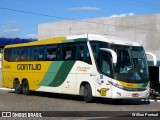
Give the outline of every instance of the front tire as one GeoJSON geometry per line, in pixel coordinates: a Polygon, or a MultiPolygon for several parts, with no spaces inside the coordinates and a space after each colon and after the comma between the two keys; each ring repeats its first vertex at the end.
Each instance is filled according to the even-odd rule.
{"type": "Polygon", "coordinates": [[[22,91],[24,95],[28,95],[30,92],[29,88],[29,84],[27,80],[25,80],[24,82],[23,80],[22,87],[22,91]]]}
{"type": "Polygon", "coordinates": [[[92,101],[93,97],[92,98],[92,93],[91,86],[88,84],[86,84],[84,90],[84,99],[86,103],[88,103],[92,101]]]}

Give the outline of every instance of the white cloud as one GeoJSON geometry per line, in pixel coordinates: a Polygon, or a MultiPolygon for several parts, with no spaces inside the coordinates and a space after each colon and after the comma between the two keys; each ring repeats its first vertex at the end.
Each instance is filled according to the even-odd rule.
{"type": "Polygon", "coordinates": [[[39,35],[36,34],[28,34],[24,37],[27,38],[37,39],[38,37],[37,36],[39,35]]]}
{"type": "Polygon", "coordinates": [[[0,37],[17,37],[18,35],[19,30],[20,32],[20,27],[19,29],[18,24],[16,21],[12,20],[8,21],[7,21],[1,25],[0,26],[0,37]]]}
{"type": "Polygon", "coordinates": [[[123,17],[130,16],[134,16],[136,14],[132,13],[127,13],[123,14],[115,14],[109,17],[109,18],[118,17],[123,17]]]}
{"type": "Polygon", "coordinates": [[[3,32],[8,34],[15,33],[21,30],[18,28],[7,28],[3,30],[3,32]]]}
{"type": "Polygon", "coordinates": [[[71,11],[100,11],[102,9],[95,7],[71,7],[73,8],[69,8],[66,10],[71,11]]]}
{"type": "Polygon", "coordinates": [[[21,5],[22,4],[24,0],[16,0],[15,3],[21,5]]]}

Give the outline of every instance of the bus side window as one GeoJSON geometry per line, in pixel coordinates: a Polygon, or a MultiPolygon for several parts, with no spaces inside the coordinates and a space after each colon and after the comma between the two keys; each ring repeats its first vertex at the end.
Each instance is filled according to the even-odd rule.
{"type": "Polygon", "coordinates": [[[32,48],[31,47],[27,47],[27,59],[26,57],[27,61],[31,61],[31,50],[32,48]]]}
{"type": "Polygon", "coordinates": [[[57,51],[57,60],[63,60],[63,51],[61,43],[59,46],[58,44],[57,51]]]}
{"type": "Polygon", "coordinates": [[[16,51],[15,61],[20,61],[20,56],[21,52],[20,48],[17,48],[16,51]]]}
{"type": "Polygon", "coordinates": [[[24,48],[20,48],[20,61],[26,61],[27,53],[27,48],[25,46],[24,48]]]}
{"type": "Polygon", "coordinates": [[[80,60],[80,45],[76,44],[75,45],[75,60],[80,60]]]}
{"type": "Polygon", "coordinates": [[[10,48],[6,48],[4,52],[5,56],[4,59],[7,61],[11,61],[11,56],[10,58],[11,54],[11,49],[10,48]]]}
{"type": "Polygon", "coordinates": [[[33,47],[29,47],[27,51],[28,51],[27,58],[27,60],[36,61],[45,59],[44,58],[44,47],[42,46],[31,46],[33,47]]]}
{"type": "Polygon", "coordinates": [[[91,60],[90,55],[87,44],[85,43],[86,44],[81,44],[80,49],[81,56],[80,54],[80,56],[82,60],[83,61],[87,63],[91,64],[91,60]]]}
{"type": "Polygon", "coordinates": [[[11,61],[15,61],[14,58],[15,54],[14,56],[15,49],[13,48],[12,48],[11,61]]]}
{"type": "Polygon", "coordinates": [[[101,67],[100,68],[102,69],[100,69],[102,73],[107,74],[105,75],[111,76],[111,56],[110,55],[102,54],[101,55],[100,59],[101,57],[101,67]]]}
{"type": "Polygon", "coordinates": [[[82,43],[80,44],[76,44],[76,53],[75,58],[78,60],[84,61],[85,62],[91,64],[91,60],[88,48],[86,43],[82,43]]]}
{"type": "Polygon", "coordinates": [[[13,61],[18,61],[18,48],[12,48],[14,49],[13,56],[13,61]]]}
{"type": "Polygon", "coordinates": [[[52,54],[52,60],[57,60],[57,46],[54,46],[51,50],[51,54],[52,52],[51,56],[52,54]]]}
{"type": "Polygon", "coordinates": [[[72,60],[73,55],[72,54],[73,50],[71,49],[73,49],[73,45],[71,44],[64,44],[63,47],[63,59],[66,60],[72,60]]]}
{"type": "Polygon", "coordinates": [[[23,56],[23,52],[22,48],[19,48],[19,61],[22,61],[23,59],[23,57],[22,54],[23,56]]]}
{"type": "Polygon", "coordinates": [[[36,61],[40,59],[38,59],[39,57],[39,47],[35,47],[34,52],[34,60],[36,61]]]}
{"type": "Polygon", "coordinates": [[[34,61],[34,48],[33,45],[30,49],[31,53],[30,58],[31,61],[34,61]]]}
{"type": "Polygon", "coordinates": [[[99,49],[100,47],[98,42],[91,42],[91,45],[93,53],[94,56],[96,61],[99,63],[98,61],[99,59],[99,49]]]}
{"type": "Polygon", "coordinates": [[[44,58],[44,50],[43,46],[39,46],[38,56],[38,60],[43,60],[44,58]]]}
{"type": "Polygon", "coordinates": [[[55,45],[50,45],[46,46],[46,53],[47,51],[46,59],[50,61],[58,59],[57,58],[57,46],[55,45]]]}

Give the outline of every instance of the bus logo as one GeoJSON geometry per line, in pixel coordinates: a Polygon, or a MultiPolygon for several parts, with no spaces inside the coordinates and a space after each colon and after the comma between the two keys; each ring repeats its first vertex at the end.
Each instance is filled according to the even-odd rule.
{"type": "Polygon", "coordinates": [[[105,88],[101,88],[100,91],[99,91],[101,96],[106,96],[106,92],[110,89],[105,88]]]}
{"type": "Polygon", "coordinates": [[[41,70],[41,64],[18,64],[17,66],[17,70],[41,70]]]}

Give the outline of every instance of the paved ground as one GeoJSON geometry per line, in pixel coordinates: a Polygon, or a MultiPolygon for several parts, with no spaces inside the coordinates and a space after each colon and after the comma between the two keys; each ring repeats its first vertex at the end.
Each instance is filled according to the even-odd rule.
{"type": "Polygon", "coordinates": [[[0,87],[2,87],[2,71],[1,73],[2,69],[0,67],[0,87]]]}
{"type": "MultiPolygon", "coordinates": [[[[21,94],[20,96],[16,94],[12,91],[4,90],[0,90],[0,111],[48,111],[78,111],[73,114],[73,116],[77,116],[74,114],[77,114],[81,116],[83,116],[91,114],[95,115],[96,114],[103,114],[102,112],[98,113],[97,111],[119,111],[117,112],[106,113],[109,114],[115,114],[115,115],[121,111],[156,111],[160,111],[160,102],[152,102],[132,100],[126,100],[121,103],[118,103],[112,100],[106,99],[96,99],[91,103],[85,103],[82,98],[78,96],[64,95],[49,93],[44,93],[34,92],[30,95],[26,96],[21,94]],[[82,113],[78,112],[80,111],[84,111],[82,113]],[[97,112],[89,112],[91,111],[95,111],[97,112]]],[[[123,112],[125,113],[122,112],[123,116],[125,114],[129,114],[131,113],[123,112]]],[[[69,113],[63,113],[64,112],[60,113],[64,115],[69,113]]],[[[81,118],[75,118],[78,119],[85,119],[85,117],[81,118]]],[[[86,118],[89,119],[94,119],[92,118],[88,117],[86,118]]],[[[69,117],[66,118],[69,119],[69,117]]],[[[107,116],[102,116],[105,117],[107,116]]]]}
{"type": "Polygon", "coordinates": [[[121,103],[115,103],[117,102],[112,100],[106,99],[102,99],[98,98],[93,101],[93,103],[85,103],[81,97],[77,96],[65,95],[49,93],[33,92],[32,93],[32,94],[27,96],[25,95],[20,94],[16,94],[12,91],[6,91],[0,90],[0,110],[9,110],[26,111],[24,110],[33,111],[37,111],[41,110],[46,111],[160,111],[160,103],[143,101],[127,100],[121,103]]]}

